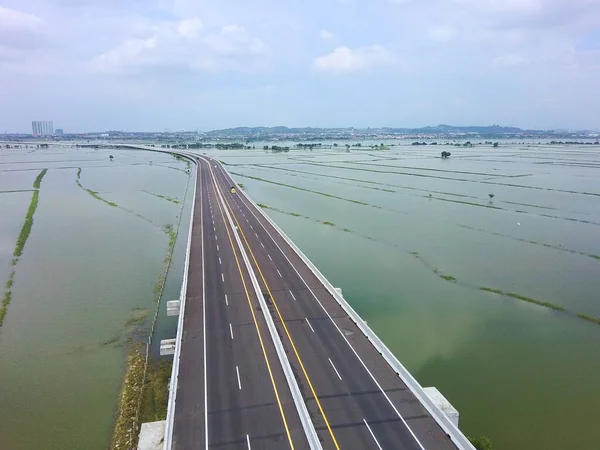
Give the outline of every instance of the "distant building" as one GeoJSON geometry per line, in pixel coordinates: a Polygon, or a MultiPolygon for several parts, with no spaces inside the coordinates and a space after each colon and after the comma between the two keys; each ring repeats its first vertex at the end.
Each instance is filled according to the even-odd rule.
{"type": "Polygon", "coordinates": [[[64,133],[63,129],[59,128],[57,129],[56,129],[54,134],[57,135],[63,135],[64,133]]]}
{"type": "Polygon", "coordinates": [[[54,134],[53,123],[52,121],[32,121],[32,134],[35,136],[50,136],[54,134]]]}

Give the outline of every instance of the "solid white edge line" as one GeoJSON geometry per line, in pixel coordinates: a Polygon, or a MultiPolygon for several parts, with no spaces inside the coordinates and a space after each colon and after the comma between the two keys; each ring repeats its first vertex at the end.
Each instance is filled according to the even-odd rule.
{"type": "Polygon", "coordinates": [[[367,428],[374,440],[379,450],[383,450],[381,446],[375,436],[372,430],[366,420],[366,419],[363,418],[363,420],[367,428]]]}
{"type": "Polygon", "coordinates": [[[294,300],[295,302],[296,300],[296,298],[291,290],[289,290],[289,292],[294,300]]]}
{"type": "Polygon", "coordinates": [[[230,323],[229,322],[229,327],[230,331],[231,339],[234,340],[234,337],[232,328],[232,324],[230,323]]]}
{"type": "Polygon", "coordinates": [[[261,225],[266,232],[301,280],[324,311],[334,326],[342,337],[346,342],[361,364],[387,400],[388,402],[401,420],[411,435],[422,450],[426,450],[410,427],[379,383],[370,371],[364,362],[350,343],[344,334],[340,329],[324,306],[303,278],[276,241],[259,219],[251,208],[247,206],[248,209],[261,225]]]}
{"type": "Polygon", "coordinates": [[[306,321],[313,333],[315,333],[315,331],[311,324],[310,323],[308,319],[309,318],[305,318],[306,321]]]}
{"type": "MultiPolygon", "coordinates": [[[[176,345],[171,376],[172,381],[169,386],[169,397],[167,409],[167,417],[165,425],[165,436],[163,450],[171,450],[173,434],[174,419],[174,415],[176,404],[176,395],[178,382],[179,366],[181,354],[181,347],[185,309],[190,252],[196,201],[196,194],[199,182],[202,183],[202,179],[199,169],[200,162],[195,158],[188,157],[196,163],[196,183],[194,188],[188,233],[188,240],[187,244],[182,286],[180,295],[181,303],[176,339],[176,345]]],[[[206,431],[205,448],[208,449],[208,439],[206,431]]],[[[201,215],[202,213],[202,197],[201,199],[201,215]]]]}
{"type": "MultiPolygon", "coordinates": [[[[204,412],[205,444],[206,450],[208,450],[208,445],[209,441],[208,436],[208,418],[207,383],[207,364],[206,323],[206,309],[205,286],[205,255],[204,250],[205,246],[204,242],[203,225],[203,208],[201,207],[201,220],[202,264],[202,276],[203,308],[202,306],[203,314],[203,352],[204,386],[204,412]]],[[[202,206],[202,196],[201,198],[201,204],[202,206]]]]}
{"type": "Polygon", "coordinates": [[[236,370],[238,385],[240,391],[241,389],[241,381],[240,377],[239,370],[238,366],[236,364],[236,370]]]}
{"type": "Polygon", "coordinates": [[[331,359],[332,358],[328,358],[329,361],[332,367],[340,380],[342,380],[342,378],[335,366],[331,359]]]}

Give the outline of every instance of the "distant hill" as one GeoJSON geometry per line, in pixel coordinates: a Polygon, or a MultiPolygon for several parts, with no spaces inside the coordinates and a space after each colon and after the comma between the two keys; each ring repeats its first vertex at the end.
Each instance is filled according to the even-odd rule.
{"type": "Polygon", "coordinates": [[[442,124],[435,126],[428,126],[420,128],[401,128],[389,127],[360,129],[351,127],[347,128],[315,128],[311,127],[295,128],[289,128],[285,126],[265,127],[240,127],[208,131],[205,135],[210,137],[225,136],[231,136],[255,138],[264,137],[282,136],[321,135],[325,137],[336,135],[355,136],[365,136],[386,134],[403,135],[419,134],[444,135],[477,134],[481,136],[495,136],[529,134],[546,134],[552,131],[530,130],[525,130],[515,127],[505,127],[497,125],[485,126],[456,126],[442,124]]]}

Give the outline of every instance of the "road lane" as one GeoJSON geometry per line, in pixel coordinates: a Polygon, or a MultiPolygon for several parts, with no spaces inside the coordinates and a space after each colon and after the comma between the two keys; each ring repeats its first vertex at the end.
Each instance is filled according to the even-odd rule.
{"type": "MultiPolygon", "coordinates": [[[[277,306],[274,317],[281,315],[280,328],[285,323],[311,374],[326,414],[332,418],[333,433],[340,436],[345,448],[359,441],[368,448],[377,448],[424,449],[456,449],[454,445],[360,331],[321,283],[270,225],[242,195],[229,195],[230,212],[239,217],[239,226],[255,256],[254,271],[264,273],[263,287],[277,306]],[[333,372],[327,361],[333,354],[336,367],[343,373],[342,380],[333,372]],[[295,325],[306,323],[305,318],[309,318],[311,327],[295,325]],[[332,376],[338,383],[332,386],[332,376]],[[294,293],[295,299],[291,298],[287,293],[294,293]]],[[[224,191],[234,184],[219,164],[217,177],[224,191]]],[[[311,399],[306,396],[307,406],[311,399]]]]}
{"type": "Polygon", "coordinates": [[[263,317],[255,312],[258,302],[250,287],[250,277],[239,259],[239,251],[230,237],[231,231],[221,210],[206,163],[200,162],[198,167],[197,204],[193,226],[190,256],[190,265],[175,414],[173,448],[178,449],[207,448],[229,449],[246,449],[249,441],[254,449],[307,449],[308,445],[272,343],[268,337],[263,317]],[[203,387],[206,381],[208,389],[205,397],[203,387]],[[206,359],[202,358],[206,347],[206,359]],[[206,361],[206,377],[203,367],[206,361]]]}

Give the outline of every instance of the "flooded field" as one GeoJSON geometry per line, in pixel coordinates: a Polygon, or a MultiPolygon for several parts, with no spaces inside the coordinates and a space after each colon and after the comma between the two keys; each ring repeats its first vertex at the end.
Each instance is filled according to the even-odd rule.
{"type": "MultiPolygon", "coordinates": [[[[600,152],[598,147],[503,144],[499,147],[392,146],[383,150],[338,147],[275,153],[257,150],[206,152],[224,162],[235,178],[326,275],[424,386],[436,385],[460,412],[461,428],[470,436],[490,436],[496,450],[566,449],[587,450],[600,448],[600,432],[597,425],[600,400],[600,324],[593,322],[600,314],[600,152]],[[449,159],[440,159],[442,149],[453,152],[449,159]]],[[[193,180],[186,173],[186,164],[170,156],[146,152],[53,148],[48,150],[0,149],[0,280],[3,284],[11,279],[10,300],[0,332],[0,449],[105,449],[109,443],[124,363],[124,349],[128,338],[147,334],[148,322],[156,306],[155,286],[163,271],[171,231],[187,225],[191,195],[185,195],[193,180]],[[29,234],[16,264],[14,253],[34,196],[38,197],[29,234]],[[48,169],[35,187],[42,170],[48,169]]],[[[184,260],[185,239],[177,240],[162,302],[178,297],[184,260]]],[[[175,320],[160,312],[156,339],[174,335],[175,320]]]]}
{"type": "MultiPolygon", "coordinates": [[[[125,348],[128,340],[138,338],[145,340],[156,305],[155,285],[164,271],[164,260],[171,238],[165,227],[171,225],[176,233],[181,214],[186,236],[192,195],[185,196],[193,181],[186,172],[187,164],[168,155],[145,152],[110,151],[115,160],[109,161],[109,152],[100,150],[55,148],[40,150],[21,149],[0,149],[0,275],[3,299],[10,298],[0,330],[0,448],[13,450],[36,449],[106,449],[110,440],[125,361],[125,348]],[[15,262],[14,252],[35,191],[38,199],[29,233],[20,258],[15,262]],[[48,169],[35,190],[34,181],[44,169],[48,169]]],[[[180,239],[175,246],[173,261],[162,299],[178,298],[181,283],[186,239],[180,239]]],[[[159,314],[158,334],[174,332],[175,322],[163,313],[159,314]]]]}
{"type": "Polygon", "coordinates": [[[261,150],[251,151],[213,151],[235,178],[331,280],[424,386],[436,385],[461,412],[460,427],[472,436],[488,435],[497,450],[564,449],[584,450],[600,448],[600,433],[597,424],[600,395],[600,324],[593,322],[600,316],[600,150],[594,146],[556,146],[503,144],[498,148],[479,146],[474,148],[394,146],[387,150],[331,148],[275,154],[261,150]],[[440,159],[441,150],[451,151],[451,158],[440,159]]]}

